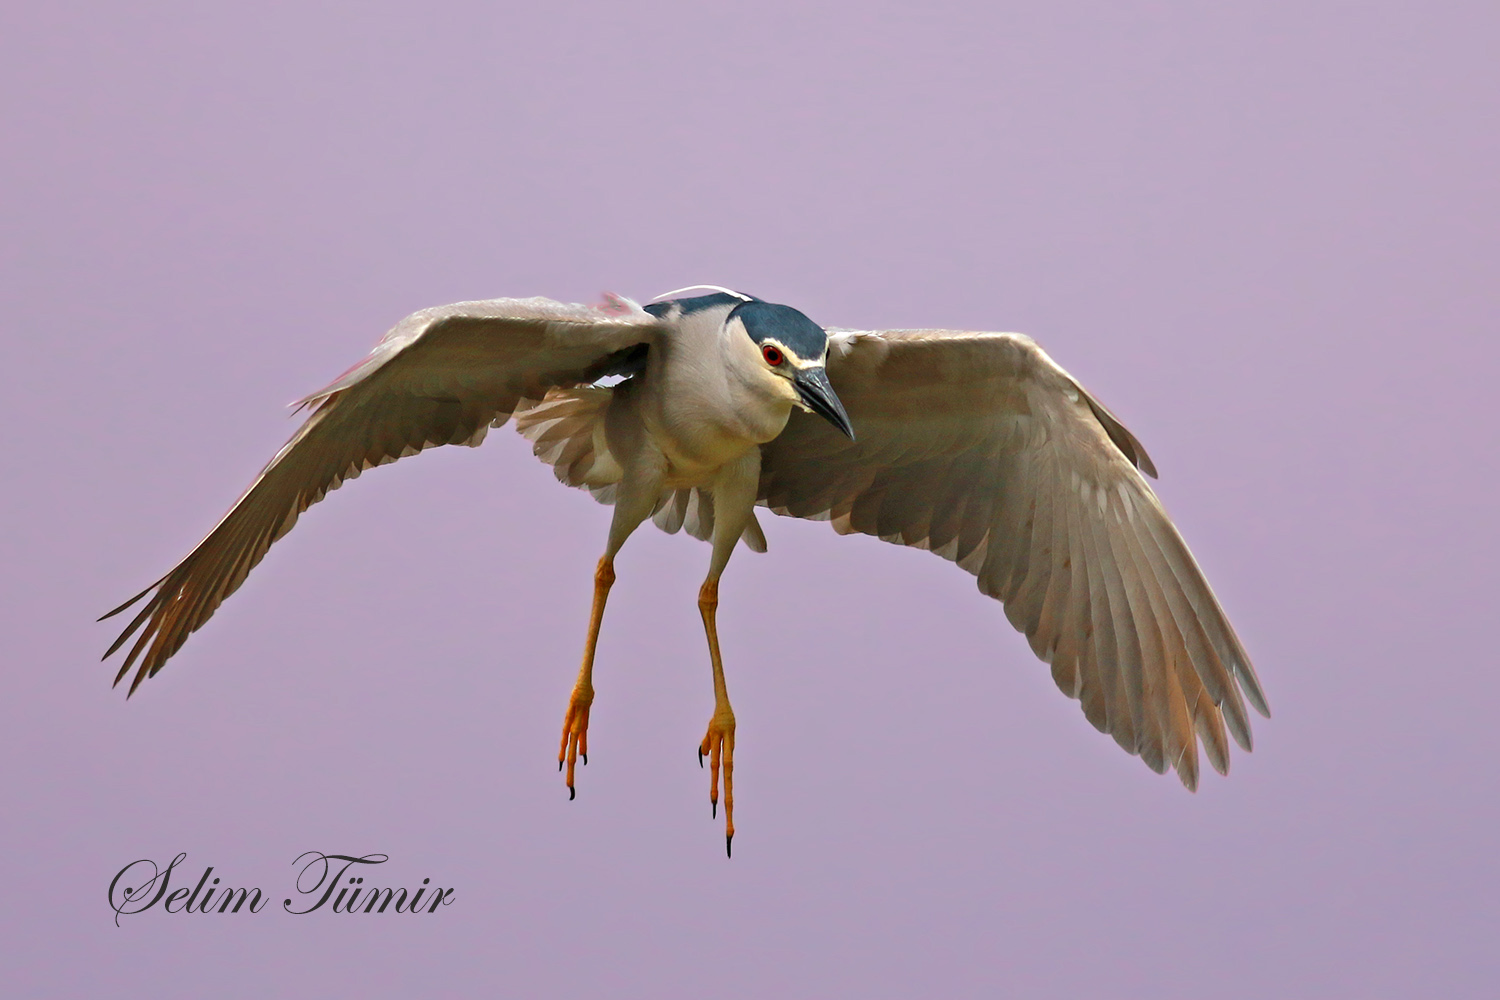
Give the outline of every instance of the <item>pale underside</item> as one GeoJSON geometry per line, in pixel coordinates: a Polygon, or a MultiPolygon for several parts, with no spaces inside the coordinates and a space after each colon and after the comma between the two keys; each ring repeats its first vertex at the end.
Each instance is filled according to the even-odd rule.
{"type": "MultiPolygon", "coordinates": [[[[1172,766],[1190,789],[1197,783],[1199,741],[1216,770],[1228,770],[1227,732],[1247,751],[1252,743],[1244,700],[1269,713],[1250,662],[1190,553],[1136,467],[1155,473],[1138,442],[1029,339],[1015,334],[894,331],[831,334],[827,373],[858,435],[852,443],[820,417],[795,411],[782,435],[763,446],[759,502],[778,514],[830,521],[835,530],[932,550],[976,576],[981,591],[1004,602],[1006,614],[1093,724],[1158,772],[1172,766]]],[[[110,652],[140,632],[118,677],[138,663],[131,690],[157,671],[206,620],[310,504],[363,470],[439,444],[479,444],[487,429],[517,414],[517,427],[563,480],[609,503],[622,471],[605,440],[603,417],[618,390],[589,385],[672,330],[628,301],[615,299],[598,309],[530,299],[459,304],[415,314],[391,331],[365,362],[308,401],[314,413],[203,542],[170,573],[125,606],[150,597],[110,652]]],[[[713,500],[703,489],[679,489],[662,495],[653,520],[662,529],[711,537],[713,500]]],[[[765,538],[752,517],[742,540],[764,552],[765,538]]]]}

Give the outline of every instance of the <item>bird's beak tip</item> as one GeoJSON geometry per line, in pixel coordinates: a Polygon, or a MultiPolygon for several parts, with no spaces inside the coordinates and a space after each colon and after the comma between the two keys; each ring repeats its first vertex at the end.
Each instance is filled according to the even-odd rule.
{"type": "Polygon", "coordinates": [[[808,369],[798,375],[794,382],[804,409],[822,416],[854,442],[855,436],[851,423],[843,405],[835,393],[823,367],[808,369]]]}

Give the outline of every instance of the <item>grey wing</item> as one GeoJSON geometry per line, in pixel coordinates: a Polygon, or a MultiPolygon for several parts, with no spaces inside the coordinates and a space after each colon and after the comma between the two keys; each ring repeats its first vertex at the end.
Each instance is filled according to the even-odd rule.
{"type": "Polygon", "coordinates": [[[303,510],[361,471],[441,444],[479,444],[490,427],[504,424],[523,397],[540,398],[549,387],[593,381],[653,340],[659,322],[630,301],[611,297],[602,307],[576,306],[533,297],[460,303],[417,312],[391,329],[366,359],[327,388],[301,401],[313,412],[206,538],[162,579],[104,617],[114,616],[149,595],[147,602],[106,653],[106,658],[139,632],[116,678],[116,685],[139,660],[130,692],[162,666],[242,582],[274,542],[288,532],[303,510]]]}
{"type": "Polygon", "coordinates": [[[892,331],[832,333],[827,371],[858,436],[854,444],[818,417],[796,412],[781,436],[763,448],[760,501],[778,514],[832,521],[836,530],[932,550],[975,575],[981,591],[999,600],[1066,695],[1080,700],[1087,719],[1159,773],[1172,766],[1188,789],[1196,787],[1198,739],[1216,770],[1228,772],[1226,728],[1244,750],[1252,747],[1245,698],[1264,716],[1270,713],[1251,663],[1197,564],[1139,470],[1156,473],[1138,440],[1028,338],[1016,334],[892,331]]]}

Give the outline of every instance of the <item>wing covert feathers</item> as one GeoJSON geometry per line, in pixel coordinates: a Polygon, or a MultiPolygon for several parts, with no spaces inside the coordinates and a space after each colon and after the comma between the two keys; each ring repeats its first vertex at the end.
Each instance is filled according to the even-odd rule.
{"type": "Polygon", "coordinates": [[[104,618],[115,616],[145,598],[145,604],[106,653],[106,658],[135,637],[116,678],[116,685],[136,666],[130,693],[160,668],[242,583],[270,546],[289,531],[305,509],[363,471],[443,444],[479,445],[490,427],[503,425],[524,398],[540,399],[550,387],[586,380],[594,367],[653,339],[657,321],[630,301],[611,297],[602,307],[567,305],[535,297],[462,303],[414,313],[391,330],[365,360],[325,389],[300,401],[313,412],[207,537],[167,575],[104,618]]]}
{"type": "Polygon", "coordinates": [[[980,591],[1003,602],[1007,618],[1051,669],[1059,689],[1079,702],[1088,721],[1159,773],[1172,767],[1188,789],[1197,786],[1199,744],[1214,770],[1228,772],[1228,735],[1245,750],[1252,748],[1246,701],[1264,716],[1270,713],[1250,661],[1190,552],[1141,474],[1157,473],[1141,444],[1121,423],[1029,339],[1015,334],[892,331],[833,333],[828,364],[830,379],[857,430],[858,442],[852,444],[818,418],[795,412],[784,434],[764,447],[760,501],[778,514],[829,521],[840,533],[863,532],[894,543],[930,549],[976,576],[980,591]]]}

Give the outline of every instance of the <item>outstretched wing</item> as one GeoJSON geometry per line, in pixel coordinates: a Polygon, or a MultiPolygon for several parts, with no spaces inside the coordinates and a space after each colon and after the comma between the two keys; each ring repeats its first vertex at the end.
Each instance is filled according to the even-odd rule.
{"type": "Polygon", "coordinates": [[[399,322],[362,362],[325,389],[302,401],[313,413],[203,541],[167,575],[105,617],[114,616],[149,595],[149,599],[105,655],[106,659],[140,631],[116,678],[116,685],[139,660],[130,692],[161,667],[241,583],[274,542],[290,530],[301,513],[331,490],[365,470],[441,444],[479,445],[489,428],[505,423],[523,396],[539,400],[549,387],[593,381],[634,356],[658,334],[659,321],[630,301],[611,297],[603,307],[567,305],[542,298],[466,302],[420,311],[399,322]]]}
{"type": "Polygon", "coordinates": [[[763,448],[760,502],[779,514],[830,521],[840,533],[862,532],[896,543],[931,549],[975,575],[981,591],[1003,602],[1007,616],[1051,669],[1063,693],[1080,700],[1087,719],[1159,773],[1172,766],[1188,789],[1196,787],[1198,738],[1216,771],[1228,772],[1225,726],[1244,750],[1252,747],[1245,698],[1264,716],[1270,713],[1249,659],[1187,547],[1138,469],[1156,475],[1141,445],[1117,420],[1028,338],[1017,334],[891,331],[831,333],[827,371],[858,435],[854,444],[821,419],[796,411],[783,434],[763,448]]]}

